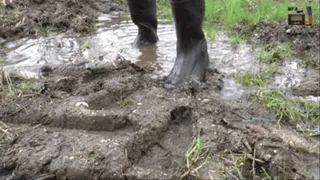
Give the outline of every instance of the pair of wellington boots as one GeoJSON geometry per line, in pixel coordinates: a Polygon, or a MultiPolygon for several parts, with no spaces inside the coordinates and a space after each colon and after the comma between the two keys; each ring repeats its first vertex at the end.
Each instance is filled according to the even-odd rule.
{"type": "MultiPolygon", "coordinates": [[[[174,66],[170,73],[166,78],[164,88],[171,89],[176,88],[191,80],[200,82],[204,80],[206,70],[209,66],[209,58],[207,48],[207,44],[204,33],[202,29],[202,25],[204,18],[205,8],[205,4],[204,0],[170,0],[176,29],[177,43],[176,49],[177,51],[177,55],[174,66]]],[[[138,34],[135,40],[134,45],[137,47],[142,47],[156,44],[158,42],[157,29],[158,24],[157,17],[157,0],[127,0],[132,21],[133,21],[138,28],[138,34]]]]}

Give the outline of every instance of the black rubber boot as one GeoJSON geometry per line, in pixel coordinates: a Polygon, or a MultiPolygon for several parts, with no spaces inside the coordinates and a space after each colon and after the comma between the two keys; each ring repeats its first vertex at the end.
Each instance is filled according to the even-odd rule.
{"type": "Polygon", "coordinates": [[[141,47],[155,44],[158,41],[157,30],[158,23],[157,18],[157,9],[156,0],[126,0],[128,1],[129,9],[132,21],[137,25],[138,29],[138,34],[135,40],[134,45],[138,47],[141,47]]]}
{"type": "Polygon", "coordinates": [[[165,88],[171,89],[182,85],[187,81],[192,80],[199,81],[203,81],[206,71],[209,66],[209,57],[207,49],[207,44],[204,33],[202,29],[202,24],[204,19],[205,7],[205,0],[171,0],[171,5],[176,27],[177,43],[177,55],[175,63],[173,68],[165,81],[165,88]]]}

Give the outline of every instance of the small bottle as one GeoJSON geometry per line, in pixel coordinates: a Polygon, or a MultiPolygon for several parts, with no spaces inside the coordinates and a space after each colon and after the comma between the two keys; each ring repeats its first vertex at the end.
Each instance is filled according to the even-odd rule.
{"type": "Polygon", "coordinates": [[[311,6],[307,6],[306,9],[307,9],[308,19],[308,23],[306,24],[311,25],[312,25],[312,7],[311,6]]]}

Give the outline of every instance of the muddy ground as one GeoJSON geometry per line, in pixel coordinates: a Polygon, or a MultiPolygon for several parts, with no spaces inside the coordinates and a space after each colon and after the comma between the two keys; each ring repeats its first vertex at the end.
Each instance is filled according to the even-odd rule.
{"type": "Polygon", "coordinates": [[[109,12],[124,10],[125,6],[124,5],[123,0],[102,0],[98,1],[92,0],[28,0],[17,1],[17,0],[5,5],[0,5],[0,37],[5,38],[19,38],[24,36],[45,35],[49,32],[64,32],[68,30],[72,30],[82,35],[85,35],[94,32],[94,29],[99,13],[111,13],[109,12]]]}
{"type": "Polygon", "coordinates": [[[219,99],[219,92],[223,85],[222,76],[217,70],[211,70],[207,75],[207,81],[201,84],[193,83],[173,91],[163,89],[163,79],[154,75],[151,67],[140,67],[127,61],[119,61],[109,64],[96,63],[83,66],[47,67],[43,68],[47,79],[42,81],[43,89],[33,97],[15,98],[6,96],[1,98],[0,116],[4,124],[1,124],[1,141],[0,178],[5,179],[106,179],[178,178],[186,174],[185,178],[194,178],[193,174],[201,179],[210,178],[219,179],[225,177],[242,177],[236,172],[240,171],[243,177],[258,179],[266,175],[261,171],[263,166],[270,176],[282,178],[315,179],[319,178],[318,148],[318,139],[304,136],[286,128],[280,130],[271,119],[273,115],[261,106],[250,102],[230,102],[219,99]],[[186,168],[186,153],[193,139],[199,135],[202,144],[198,150],[204,154],[190,157],[190,165],[186,168]]]}
{"type": "Polygon", "coordinates": [[[287,21],[283,21],[279,22],[264,22],[258,23],[256,28],[253,33],[255,41],[260,44],[266,44],[271,43],[277,41],[284,43],[290,44],[293,54],[293,55],[306,61],[306,65],[311,68],[320,69],[320,56],[319,52],[320,44],[320,25],[312,25],[310,26],[306,25],[302,26],[296,25],[288,25],[287,21]]]}
{"type": "MultiPolygon", "coordinates": [[[[0,179],[22,179],[45,180],[68,179],[167,179],[172,178],[199,179],[261,179],[269,176],[284,179],[319,179],[319,138],[298,133],[289,126],[280,129],[274,121],[274,115],[259,104],[248,100],[234,101],[222,100],[220,92],[223,86],[223,75],[213,68],[209,71],[204,83],[193,83],[172,91],[163,90],[163,78],[154,74],[154,67],[136,65],[126,60],[118,60],[114,64],[101,61],[75,65],[55,66],[46,66],[42,68],[43,78],[32,80],[37,83],[28,91],[16,91],[16,96],[9,96],[10,89],[6,88],[0,90],[0,179]],[[197,136],[201,141],[190,146],[197,136]]],[[[109,5],[105,8],[100,4],[102,1],[58,1],[30,1],[11,4],[5,8],[5,13],[13,13],[16,8],[24,9],[24,21],[15,25],[18,21],[6,27],[0,27],[0,34],[6,33],[2,38],[11,38],[17,36],[37,35],[43,27],[50,30],[74,30],[78,32],[86,32],[95,22],[96,14],[100,11],[105,13],[120,10],[120,6],[111,1],[103,1],[109,5]],[[71,23],[77,21],[78,16],[89,17],[84,26],[71,23]],[[34,9],[39,9],[38,14],[31,15],[27,13],[35,13],[34,9]],[[60,13],[61,20],[52,15],[60,13]]],[[[317,26],[305,27],[292,27],[291,35],[288,35],[286,26],[280,23],[258,24],[255,33],[260,43],[268,43],[274,40],[289,42],[298,53],[311,52],[306,54],[310,66],[318,67],[316,50],[319,44],[310,42],[303,37],[320,38],[316,31],[317,26]],[[272,35],[269,30],[277,30],[272,35]],[[301,28],[309,29],[299,32],[301,28]]],[[[1,74],[1,85],[8,88],[8,76],[1,74]]],[[[20,84],[26,80],[11,76],[12,84],[20,84]]],[[[314,79],[319,78],[312,72],[314,79]]]]}
{"type": "Polygon", "coordinates": [[[307,71],[306,76],[304,80],[300,86],[293,89],[293,94],[295,95],[308,96],[306,95],[319,96],[320,94],[320,40],[320,25],[303,26],[295,25],[288,25],[287,21],[283,21],[279,22],[262,22],[256,25],[252,38],[254,43],[258,45],[264,45],[269,44],[275,42],[279,42],[288,44],[291,48],[292,52],[292,56],[303,60],[307,71]]]}

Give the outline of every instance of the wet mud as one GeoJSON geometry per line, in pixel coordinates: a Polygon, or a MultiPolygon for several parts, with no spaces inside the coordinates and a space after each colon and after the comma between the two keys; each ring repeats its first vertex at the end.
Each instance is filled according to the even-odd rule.
{"type": "Polygon", "coordinates": [[[320,41],[319,43],[320,34],[319,30],[320,26],[318,25],[312,25],[308,26],[308,25],[303,26],[295,25],[288,25],[286,20],[279,22],[262,22],[258,24],[254,32],[253,31],[254,36],[254,40],[258,43],[265,44],[270,43],[276,41],[287,43],[290,45],[295,56],[306,61],[307,66],[312,68],[319,69],[320,65],[319,56],[320,41]]]}
{"type": "Polygon", "coordinates": [[[94,32],[95,24],[100,13],[109,13],[113,11],[119,11],[124,9],[124,1],[118,0],[120,1],[108,0],[104,1],[70,0],[63,0],[59,1],[53,0],[26,0],[22,1],[13,1],[5,5],[1,4],[0,9],[0,32],[1,38],[21,38],[21,37],[38,35],[42,36],[47,35],[48,32],[64,32],[70,30],[85,35],[94,32]]]}
{"type": "Polygon", "coordinates": [[[303,61],[300,65],[305,67],[306,69],[303,75],[303,80],[293,89],[293,94],[298,95],[302,95],[306,96],[310,95],[317,96],[320,94],[319,86],[320,88],[320,52],[319,54],[320,48],[320,30],[319,32],[320,26],[318,25],[305,26],[293,25],[287,25],[286,20],[281,22],[262,22],[258,24],[253,34],[253,39],[255,43],[263,45],[268,44],[274,42],[280,42],[289,44],[292,50],[293,55],[303,61]]]}
{"type": "MultiPolygon", "coordinates": [[[[117,14],[111,15],[101,15],[96,25],[97,33],[91,36],[80,38],[72,33],[52,34],[47,37],[33,38],[26,38],[13,41],[4,41],[0,45],[5,53],[3,56],[4,61],[0,66],[15,73],[27,78],[40,78],[39,74],[43,65],[61,64],[66,65],[72,64],[78,66],[93,61],[110,61],[110,59],[126,59],[141,65],[151,65],[157,68],[155,73],[162,76],[167,75],[170,71],[174,64],[176,39],[175,34],[174,25],[164,20],[159,20],[158,34],[160,39],[156,46],[139,49],[132,48],[131,44],[134,40],[137,33],[137,28],[128,18],[128,14],[122,13],[120,16],[117,14]]],[[[221,95],[226,99],[243,99],[250,95],[250,89],[243,87],[232,78],[228,78],[241,70],[247,71],[258,72],[261,67],[255,56],[256,52],[252,45],[242,44],[234,46],[229,43],[230,39],[223,33],[219,32],[215,41],[208,41],[208,47],[211,65],[216,68],[227,77],[224,79],[225,85],[221,95]]],[[[300,86],[305,82],[309,81],[309,73],[304,66],[302,61],[298,59],[293,59],[292,61],[282,64],[271,85],[272,88],[288,88],[300,86]]],[[[317,99],[314,93],[295,93],[305,98],[317,99]]],[[[311,72],[316,73],[316,70],[311,72]]]]}
{"type": "Polygon", "coordinates": [[[284,178],[317,179],[319,174],[319,162],[315,160],[318,156],[317,140],[297,133],[289,129],[279,129],[274,122],[264,120],[274,116],[264,108],[251,102],[235,102],[221,99],[220,92],[223,86],[222,76],[218,71],[213,69],[208,72],[206,82],[200,84],[195,82],[172,91],[168,91],[163,88],[163,78],[154,75],[155,69],[149,66],[139,66],[123,59],[114,63],[89,63],[83,66],[53,66],[44,68],[47,77],[41,81],[46,86],[40,95],[36,95],[32,98],[15,98],[7,96],[1,99],[0,115],[1,119],[1,143],[0,176],[5,179],[110,179],[177,178],[192,179],[197,172],[200,179],[231,177],[238,177],[236,168],[241,169],[244,178],[253,178],[262,177],[262,166],[266,169],[270,176],[284,178]],[[200,137],[203,149],[207,151],[208,158],[205,164],[202,157],[186,166],[186,153],[194,137],[200,137]],[[241,159],[242,165],[236,165],[241,159]],[[202,168],[197,168],[202,164],[202,168]]]}
{"type": "MultiPolygon", "coordinates": [[[[0,27],[0,34],[5,31],[4,37],[10,40],[0,40],[3,59],[0,67],[19,75],[10,77],[13,85],[26,84],[26,78],[33,82],[32,86],[19,92],[14,96],[10,96],[7,90],[0,89],[0,179],[26,179],[43,180],[78,179],[203,179],[262,179],[268,176],[281,179],[319,179],[319,138],[296,132],[291,126],[279,128],[275,120],[275,115],[259,104],[249,100],[250,90],[240,85],[228,76],[241,70],[258,71],[260,67],[256,64],[253,47],[242,44],[235,47],[229,44],[228,38],[221,33],[214,42],[208,42],[211,66],[204,83],[192,82],[176,90],[168,91],[163,88],[163,78],[172,68],[175,55],[175,37],[174,26],[164,20],[159,21],[159,42],[156,46],[138,50],[131,47],[130,43],[134,40],[137,30],[131,21],[112,12],[122,10],[121,1],[59,1],[55,2],[50,1],[23,1],[10,4],[1,13],[9,14],[18,9],[24,10],[25,21],[9,19],[10,26],[0,27]],[[92,28],[97,29],[96,34],[81,38],[73,33],[49,34],[43,37],[32,38],[28,35],[41,35],[40,31],[60,31],[71,30],[82,33],[91,32],[92,28]],[[25,38],[16,40],[9,39],[20,36],[25,38]],[[60,18],[53,18],[52,14],[58,14],[60,18]]],[[[304,54],[311,69],[306,69],[295,62],[283,64],[272,85],[277,88],[297,86],[291,93],[296,96],[320,96],[316,86],[319,79],[315,51],[319,45],[311,43],[304,37],[319,38],[314,27],[291,27],[290,36],[287,32],[288,28],[282,24],[258,24],[255,34],[256,41],[265,44],[278,40],[290,43],[299,55],[304,54]],[[267,28],[277,31],[273,35],[267,28]]],[[[0,73],[1,85],[10,87],[4,75],[0,73]]]]}

